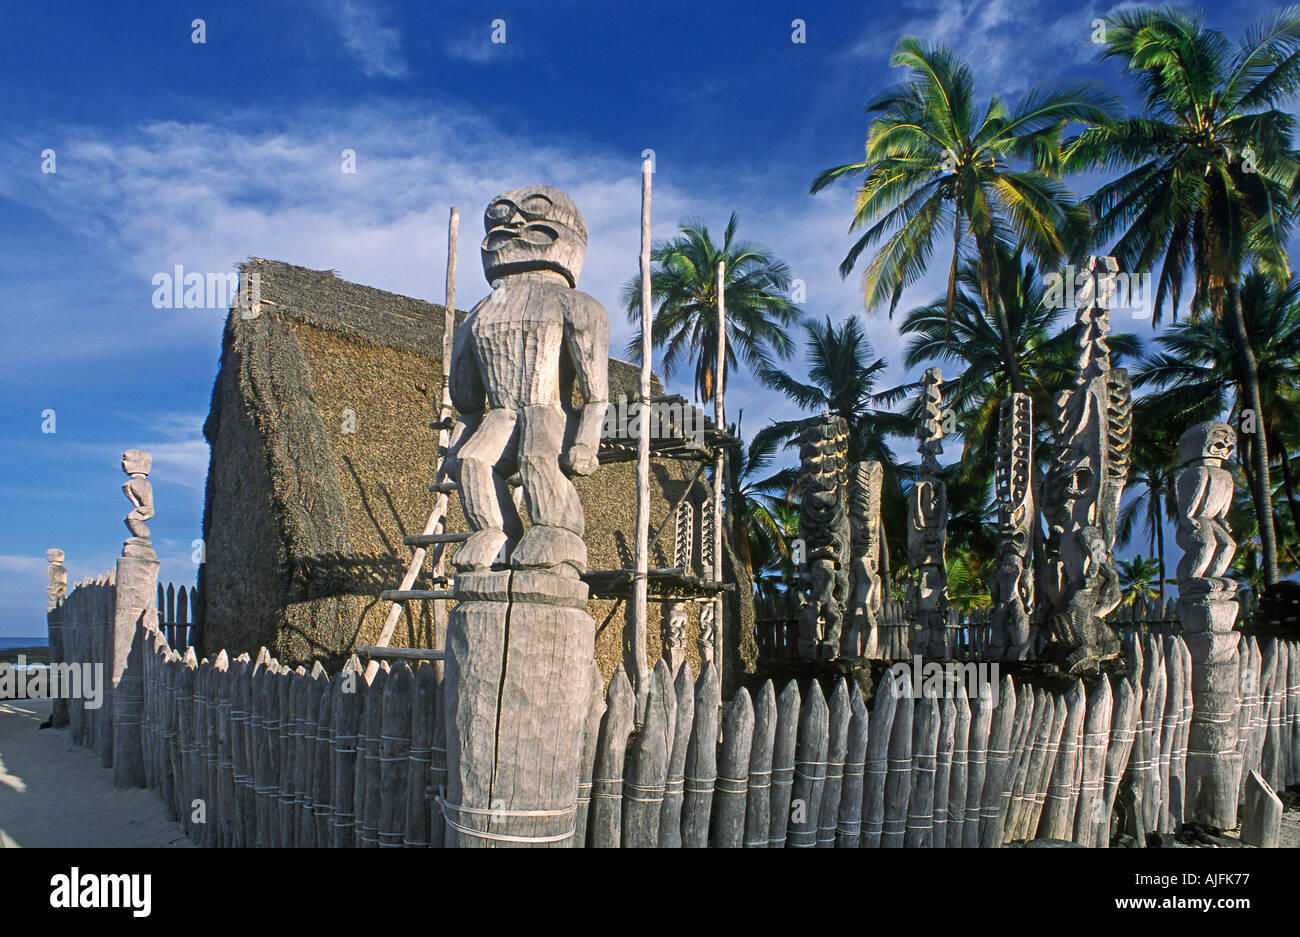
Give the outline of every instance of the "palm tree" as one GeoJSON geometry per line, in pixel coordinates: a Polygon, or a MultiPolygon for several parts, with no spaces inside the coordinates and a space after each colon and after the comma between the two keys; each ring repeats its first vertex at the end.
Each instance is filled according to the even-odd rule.
{"type": "MultiPolygon", "coordinates": [[[[1142,115],[1115,121],[1098,121],[1065,148],[1067,168],[1101,167],[1125,171],[1086,200],[1095,218],[1094,239],[1105,243],[1118,233],[1112,252],[1123,271],[1144,272],[1160,267],[1153,320],[1158,321],[1167,296],[1176,313],[1185,274],[1190,273],[1195,287],[1189,308],[1194,319],[1209,311],[1223,320],[1234,352],[1245,409],[1261,414],[1261,386],[1242,311],[1241,270],[1253,262],[1271,278],[1285,280],[1290,273],[1283,243],[1295,210],[1290,197],[1300,164],[1290,144],[1294,118],[1276,106],[1300,88],[1300,7],[1289,7],[1261,19],[1235,48],[1220,31],[1207,28],[1198,16],[1174,9],[1120,11],[1107,18],[1103,58],[1118,58],[1143,97],[1142,115]]],[[[1253,447],[1253,499],[1259,522],[1265,583],[1277,582],[1277,551],[1269,501],[1269,457],[1261,434],[1253,447]]]]}
{"type": "Polygon", "coordinates": [[[1133,608],[1160,595],[1163,599],[1162,590],[1157,590],[1155,580],[1160,574],[1159,565],[1153,560],[1145,558],[1140,554],[1136,554],[1130,561],[1120,560],[1116,563],[1123,601],[1133,608]]]}
{"type": "MultiPolygon", "coordinates": [[[[735,370],[738,352],[752,370],[772,366],[775,358],[787,359],[795,349],[787,328],[802,321],[802,312],[786,296],[791,284],[788,266],[762,247],[736,239],[737,215],[731,214],[720,245],[715,243],[703,222],[688,219],[681,224],[681,234],[669,242],[652,245],[651,298],[657,307],[652,326],[652,343],[655,348],[665,348],[662,364],[666,379],[689,361],[695,361],[694,387],[697,401],[712,400],[717,361],[717,266],[724,263],[725,308],[727,317],[724,379],[735,370]]],[[[634,361],[641,361],[641,285],[639,273],[624,286],[622,297],[629,320],[638,325],[635,337],[628,343],[626,354],[634,361]]]]}
{"type": "MultiPolygon", "coordinates": [[[[1116,538],[1120,547],[1127,547],[1134,539],[1139,523],[1148,536],[1148,548],[1154,552],[1157,571],[1158,595],[1162,609],[1166,600],[1166,580],[1165,524],[1176,520],[1177,499],[1173,483],[1182,467],[1177,464],[1176,452],[1177,440],[1185,428],[1195,422],[1200,413],[1173,412],[1169,403],[1152,394],[1135,402],[1132,424],[1134,431],[1131,452],[1130,468],[1126,490],[1129,496],[1119,513],[1116,538]]],[[[1211,416],[1219,411],[1218,401],[1210,399],[1206,406],[1211,416]]]]}
{"type": "MultiPolygon", "coordinates": [[[[763,368],[756,375],[765,386],[781,392],[805,411],[836,414],[845,420],[848,427],[848,462],[879,461],[883,467],[882,514],[886,530],[886,546],[894,555],[890,557],[891,565],[901,559],[906,540],[902,535],[905,513],[899,465],[886,439],[891,435],[912,433],[916,424],[904,416],[882,409],[883,400],[874,385],[887,366],[884,358],[877,358],[859,320],[849,317],[837,329],[828,317],[823,322],[811,321],[804,324],[808,384],[777,368],[763,368]]],[[[806,424],[806,420],[781,420],[770,423],[756,434],[755,439],[791,445],[806,424]]],[[[793,467],[775,475],[793,489],[796,473],[793,467]]]]}
{"type": "MultiPolygon", "coordinates": [[[[772,511],[774,502],[788,488],[781,477],[759,477],[770,467],[777,448],[777,439],[756,437],[747,448],[735,447],[728,450],[731,503],[729,513],[733,527],[733,538],[739,558],[752,578],[756,568],[776,564],[789,555],[789,545],[772,511]]],[[[733,436],[740,439],[738,423],[729,427],[733,436]]]]}
{"type": "MultiPolygon", "coordinates": [[[[799,382],[786,370],[770,367],[760,369],[756,376],[766,387],[779,391],[805,411],[828,412],[842,417],[849,428],[849,461],[877,460],[890,470],[895,464],[894,454],[885,441],[890,433],[910,431],[913,425],[898,415],[880,408],[881,400],[875,390],[875,383],[887,367],[885,359],[877,357],[858,319],[846,319],[837,329],[828,316],[823,322],[811,321],[804,324],[808,383],[799,382]]],[[[791,441],[803,426],[803,420],[775,421],[757,434],[756,438],[791,441]]]]}
{"type": "Polygon", "coordinates": [[[908,79],[878,94],[864,109],[871,117],[864,160],[824,170],[812,183],[813,194],[842,177],[861,176],[851,230],[867,227],[840,265],[841,274],[847,277],[862,252],[890,234],[863,272],[862,291],[868,311],[888,303],[891,315],[905,289],[925,272],[941,231],[950,231],[953,248],[946,305],[950,314],[955,304],[959,262],[965,240],[973,241],[981,295],[995,322],[1012,390],[1024,390],[1000,297],[997,257],[998,242],[1019,242],[1040,262],[1053,266],[1065,253],[1070,233],[1084,221],[1059,180],[1061,134],[1070,121],[1108,121],[1115,107],[1113,98],[1088,82],[1027,92],[1013,110],[996,94],[980,114],[977,110],[971,69],[944,45],[928,45],[910,35],[897,42],[890,64],[908,69],[908,79]]]}
{"type": "MultiPolygon", "coordinates": [[[[950,317],[943,297],[907,312],[899,332],[912,335],[903,363],[914,370],[929,361],[954,362],[963,366],[958,376],[944,383],[944,404],[953,410],[963,443],[962,476],[991,476],[997,449],[999,407],[1010,391],[999,326],[985,305],[980,291],[978,263],[969,257],[958,270],[958,286],[950,317]]],[[[1052,330],[1064,311],[1046,302],[1047,291],[1034,263],[1023,259],[1022,253],[999,246],[998,257],[1001,303],[1012,346],[1017,349],[1015,364],[1024,391],[1032,398],[1036,423],[1045,439],[1050,435],[1057,393],[1072,386],[1076,370],[1078,325],[1073,324],[1053,335],[1052,330]]],[[[1141,342],[1130,333],[1114,333],[1106,340],[1115,361],[1138,355],[1141,342]]],[[[892,404],[897,396],[918,391],[919,383],[912,383],[882,393],[882,401],[892,404]]],[[[917,400],[907,412],[916,417],[917,400]]]]}

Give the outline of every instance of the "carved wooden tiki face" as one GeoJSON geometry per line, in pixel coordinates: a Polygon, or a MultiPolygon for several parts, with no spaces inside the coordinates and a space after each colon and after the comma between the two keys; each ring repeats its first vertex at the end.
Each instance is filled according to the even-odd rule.
{"type": "Polygon", "coordinates": [[[1179,461],[1184,464],[1204,459],[1227,460],[1231,458],[1234,450],[1236,433],[1230,425],[1217,421],[1207,421],[1195,425],[1185,432],[1179,441],[1179,461]]]}
{"type": "Polygon", "coordinates": [[[537,185],[511,190],[493,199],[484,214],[485,238],[481,246],[481,256],[486,277],[490,284],[500,277],[535,270],[552,270],[565,276],[571,286],[575,286],[583,263],[587,238],[585,224],[577,207],[565,192],[551,186],[537,185]]]}

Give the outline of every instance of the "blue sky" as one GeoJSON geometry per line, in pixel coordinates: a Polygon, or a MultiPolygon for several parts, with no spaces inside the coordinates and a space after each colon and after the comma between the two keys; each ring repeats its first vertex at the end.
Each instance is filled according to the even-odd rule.
{"type": "MultiPolygon", "coordinates": [[[[469,235],[461,239],[459,305],[467,307],[484,294],[474,233],[482,207],[501,190],[540,180],[569,190],[586,216],[591,243],[580,286],[611,309],[616,352],[631,335],[616,298],[637,264],[640,153],[656,151],[654,235],[668,238],[684,216],[701,217],[719,232],[734,209],[743,235],[774,250],[806,284],[808,313],[838,320],[862,312],[856,278],[842,282],[836,268],[849,244],[850,188],[808,196],[808,184],[819,170],[859,157],[866,127],[862,104],[892,80],[888,51],[904,32],[948,43],[971,62],[985,97],[997,90],[1014,98],[1032,83],[1090,76],[1120,86],[1114,67],[1096,63],[1089,26],[1109,5],[1052,2],[862,3],[404,3],[357,0],[105,4],[7,1],[0,16],[0,274],[7,285],[0,381],[0,635],[43,634],[45,548],[65,548],[72,581],[111,568],[125,535],[119,454],[132,446],[154,452],[155,535],[164,581],[193,582],[192,540],[199,538],[207,449],[200,433],[217,367],[224,309],[154,309],[151,278],[163,271],[225,272],[250,255],[336,270],[346,279],[432,300],[442,298],[447,207],[461,206],[469,235]],[[341,172],[343,149],[356,153],[356,173],[341,172]],[[54,149],[57,172],[40,172],[46,149],[54,149]],[[805,22],[806,43],[791,42],[795,19],[805,22]],[[194,18],[204,19],[205,43],[192,42],[194,18]],[[505,43],[491,42],[495,19],[505,21],[505,43]],[[46,410],[54,410],[55,433],[41,432],[46,410]]],[[[728,415],[743,409],[746,431],[794,412],[741,374],[729,389],[728,415]]],[[[892,362],[887,382],[902,380],[901,341],[885,316],[866,320],[876,351],[892,362]]],[[[1209,20],[1234,36],[1269,4],[1216,4],[1209,20]]],[[[904,295],[903,309],[936,296],[947,264],[936,264],[931,276],[904,295]]],[[[689,375],[678,375],[673,388],[690,393],[689,375]]]]}

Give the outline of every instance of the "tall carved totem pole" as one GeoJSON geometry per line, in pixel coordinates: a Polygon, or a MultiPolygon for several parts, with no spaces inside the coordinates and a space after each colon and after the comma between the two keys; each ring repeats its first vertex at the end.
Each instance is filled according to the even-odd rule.
{"type": "Polygon", "coordinates": [[[798,646],[799,656],[806,659],[831,660],[839,657],[850,582],[849,558],[850,526],[846,503],[847,426],[842,417],[827,416],[809,423],[800,436],[800,456],[799,481],[801,492],[799,530],[805,545],[805,560],[800,569],[800,616],[798,646]]]}
{"type": "Polygon", "coordinates": [[[460,415],[450,444],[464,513],[473,532],[454,555],[456,605],[449,615],[445,680],[448,783],[443,805],[448,846],[573,845],[580,751],[589,690],[585,681],[594,653],[594,623],[586,611],[584,512],[570,477],[596,471],[600,430],[607,406],[608,316],[597,300],[575,289],[586,249],[586,226],[573,200],[556,188],[540,185],[511,190],[492,200],[484,215],[483,267],[492,292],[475,306],[455,335],[450,380],[451,399],[460,415]],[[517,473],[528,523],[526,530],[512,496],[510,482],[517,473]],[[584,403],[570,407],[574,386],[584,403]]]}
{"type": "Polygon", "coordinates": [[[998,515],[996,564],[990,583],[991,655],[1001,660],[1024,660],[1030,648],[1030,623],[1034,610],[1033,538],[1037,525],[1033,492],[1033,418],[1032,399],[1028,394],[1012,393],[1000,405],[999,439],[994,484],[998,515]]]}
{"type": "Polygon", "coordinates": [[[1225,829],[1236,825],[1240,766],[1236,755],[1240,633],[1233,630],[1238,612],[1234,580],[1225,576],[1237,546],[1225,519],[1233,499],[1234,479],[1223,463],[1232,456],[1236,432],[1224,422],[1208,421],[1189,428],[1178,441],[1178,459],[1185,467],[1175,481],[1178,504],[1177,544],[1184,552],[1177,569],[1179,595],[1178,612],[1191,660],[1193,710],[1187,742],[1187,815],[1191,819],[1225,829]]]}
{"type": "Polygon", "coordinates": [[[1119,640],[1104,620],[1122,599],[1113,553],[1119,502],[1128,473],[1131,438],[1130,381],[1124,369],[1112,369],[1105,339],[1109,331],[1108,307],[1118,266],[1113,258],[1089,258],[1088,275],[1078,294],[1079,353],[1074,387],[1056,396],[1055,457],[1044,484],[1043,507],[1048,526],[1044,588],[1051,607],[1047,617],[1044,654],[1069,674],[1091,671],[1120,654],[1119,640]]]}
{"type": "Polygon", "coordinates": [[[918,430],[920,467],[909,497],[908,516],[908,559],[914,578],[910,589],[915,610],[916,623],[911,646],[912,652],[926,657],[941,658],[947,656],[947,590],[945,548],[947,515],[945,486],[939,475],[941,467],[937,456],[942,453],[942,375],[938,368],[929,368],[923,376],[923,418],[918,430]]]}

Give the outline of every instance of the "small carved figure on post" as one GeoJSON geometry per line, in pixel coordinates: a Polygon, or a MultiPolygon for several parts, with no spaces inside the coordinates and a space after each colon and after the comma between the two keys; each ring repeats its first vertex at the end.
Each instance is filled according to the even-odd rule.
{"type": "Polygon", "coordinates": [[[154,506],[152,486],[148,479],[152,465],[152,455],[144,450],[133,449],[125,452],[122,458],[122,469],[130,477],[122,489],[133,508],[126,516],[124,522],[132,536],[125,541],[123,556],[137,555],[151,559],[156,557],[152,546],[150,529],[145,522],[154,517],[154,506]]]}

